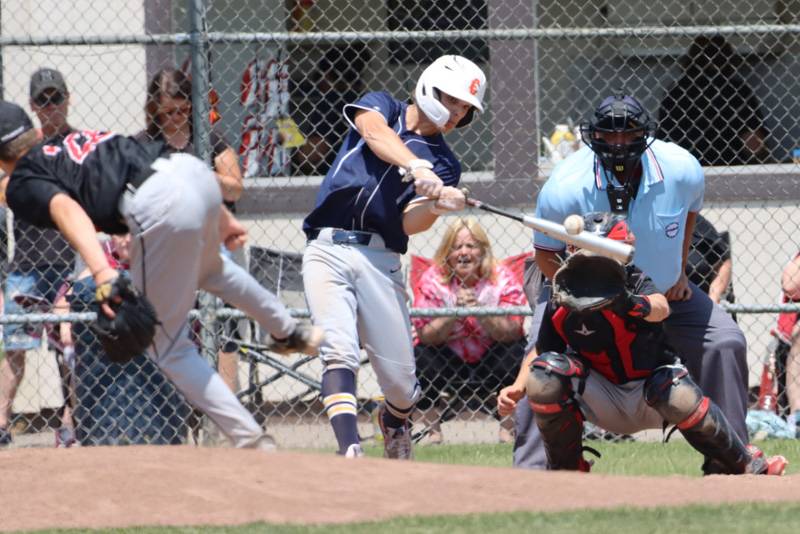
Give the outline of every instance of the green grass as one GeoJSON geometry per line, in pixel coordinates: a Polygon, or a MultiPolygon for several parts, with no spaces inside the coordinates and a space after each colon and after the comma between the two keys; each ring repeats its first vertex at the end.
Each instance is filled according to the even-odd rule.
{"type": "MultiPolygon", "coordinates": [[[[800,503],[781,503],[777,504],[741,504],[726,506],[694,506],[681,508],[593,510],[553,513],[533,513],[477,514],[457,516],[409,517],[377,522],[357,523],[342,525],[293,526],[259,523],[234,527],[160,527],[112,529],[97,531],[118,534],[252,534],[264,532],[279,534],[365,534],[374,532],[435,534],[503,532],[568,533],[602,533],[627,534],[654,533],[674,534],[699,533],[743,533],[762,532],[766,534],[793,534],[797,532],[800,503]]],[[[71,530],[47,530],[39,533],[77,534],[85,531],[71,530]]],[[[532,488],[532,498],[537,489],[532,488]]]]}
{"type": "MultiPolygon", "coordinates": [[[[703,458],[683,440],[674,438],[666,444],[647,442],[619,442],[588,441],[584,443],[598,450],[602,454],[602,458],[596,459],[592,472],[598,473],[622,475],[645,475],[654,476],[677,475],[701,476],[700,466],[703,458]]],[[[415,457],[417,461],[438,463],[476,465],[499,467],[511,467],[512,445],[490,444],[481,445],[451,445],[419,446],[415,447],[415,457]]],[[[800,440],[767,440],[756,444],[768,455],[780,454],[786,457],[790,463],[787,474],[800,472],[800,440]]],[[[382,456],[382,448],[375,446],[369,446],[364,449],[368,456],[378,457],[382,456]]],[[[584,453],[587,460],[594,457],[588,453],[584,453]]]]}
{"type": "MultiPolygon", "coordinates": [[[[671,534],[732,532],[737,533],[762,532],[767,534],[796,533],[800,522],[800,503],[781,503],[777,504],[739,504],[723,506],[701,506],[649,509],[588,510],[557,513],[538,513],[528,512],[426,517],[405,517],[386,521],[340,525],[296,526],[259,523],[235,527],[151,527],[97,530],[117,534],[217,534],[252,534],[264,532],[283,534],[313,533],[322,534],[389,532],[393,533],[473,533],[495,532],[576,533],[660,533],[671,534]]],[[[684,441],[677,439],[666,444],[635,442],[612,443],[591,441],[587,442],[604,456],[596,461],[593,472],[622,475],[648,475],[652,476],[681,475],[700,476],[700,456],[684,441]]],[[[415,449],[416,460],[422,462],[508,467],[511,463],[511,445],[453,445],[419,446],[415,449]]],[[[770,440],[757,443],[767,455],[782,454],[791,462],[786,474],[800,473],[800,440],[770,440]]],[[[371,446],[366,448],[367,456],[382,456],[382,448],[371,446]]],[[[84,530],[47,530],[38,533],[78,534],[84,530]]],[[[535,499],[536,493],[544,488],[531,488],[531,499],[535,499]]]]}

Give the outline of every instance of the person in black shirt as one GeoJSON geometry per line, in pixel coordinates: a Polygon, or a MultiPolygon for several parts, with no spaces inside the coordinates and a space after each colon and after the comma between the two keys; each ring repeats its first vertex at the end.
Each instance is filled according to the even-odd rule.
{"type": "Polygon", "coordinates": [[[696,220],[686,266],[686,273],[690,281],[696,285],[704,292],[708,294],[712,301],[718,304],[723,300],[734,303],[734,297],[732,283],[732,264],[730,240],[728,232],[718,232],[714,226],[706,219],[698,213],[696,220]]]}
{"type": "MultiPolygon", "coordinates": [[[[760,450],[742,443],[716,404],[703,394],[666,340],[662,322],[669,314],[669,305],[664,295],[658,292],[652,280],[634,265],[627,265],[626,292],[615,299],[611,306],[596,311],[580,312],[559,305],[552,299],[547,305],[535,348],[526,356],[514,384],[502,389],[497,402],[500,415],[512,414],[518,401],[527,395],[545,446],[549,468],[588,471],[591,465],[582,455],[582,435],[584,419],[613,432],[628,434],[649,428],[660,428],[665,424],[675,425],[693,447],[707,457],[703,467],[704,474],[782,474],[787,464],[782,456],[766,458],[760,450]]],[[[632,239],[623,216],[591,213],[585,216],[586,231],[632,239]]],[[[560,281],[558,272],[553,283],[560,281]]]]}
{"type": "MultiPolygon", "coordinates": [[[[41,227],[58,228],[83,259],[98,286],[112,282],[119,274],[111,267],[96,236],[96,229],[109,234],[131,233],[132,242],[130,275],[135,286],[152,302],[160,321],[149,355],[191,403],[207,414],[237,447],[275,448],[273,442],[206,361],[202,358],[188,336],[186,319],[198,289],[203,289],[236,306],[255,319],[273,337],[269,341],[274,351],[315,353],[322,336],[318,328],[299,325],[275,296],[257,283],[247,272],[220,254],[220,242],[230,249],[241,247],[246,239],[246,230],[222,204],[222,192],[213,171],[199,159],[187,154],[168,154],[163,143],[145,143],[112,133],[86,130],[73,132],[60,139],[40,142],[27,114],[17,105],[0,100],[0,168],[8,175],[0,183],[0,190],[16,217],[41,227]]],[[[113,314],[105,305],[100,313],[113,314]]]]}
{"type": "MultiPolygon", "coordinates": [[[[134,136],[141,141],[163,141],[171,151],[190,153],[194,152],[191,93],[192,87],[191,79],[183,70],[173,69],[163,69],[156,73],[148,85],[147,96],[145,106],[146,128],[134,136]]],[[[209,134],[211,149],[211,163],[223,192],[223,202],[235,214],[235,202],[239,200],[243,192],[243,179],[237,154],[226,140],[216,121],[212,120],[209,134]]]]}
{"type": "Polygon", "coordinates": [[[696,36],[683,59],[685,69],[683,75],[667,91],[662,101],[659,116],[660,121],[658,137],[675,143],[688,150],[697,157],[703,166],[723,166],[768,163],[775,161],[770,149],[769,135],[759,101],[755,93],[741,75],[741,57],[737,55],[732,45],[720,34],[696,36]]]}

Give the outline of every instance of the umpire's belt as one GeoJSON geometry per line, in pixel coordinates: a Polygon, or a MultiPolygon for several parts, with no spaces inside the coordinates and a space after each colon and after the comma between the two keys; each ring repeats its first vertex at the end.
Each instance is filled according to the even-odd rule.
{"type": "Polygon", "coordinates": [[[339,229],[337,228],[316,228],[308,231],[307,236],[309,241],[317,240],[334,244],[359,245],[366,246],[373,248],[385,248],[385,244],[383,238],[378,234],[369,232],[339,229]]]}

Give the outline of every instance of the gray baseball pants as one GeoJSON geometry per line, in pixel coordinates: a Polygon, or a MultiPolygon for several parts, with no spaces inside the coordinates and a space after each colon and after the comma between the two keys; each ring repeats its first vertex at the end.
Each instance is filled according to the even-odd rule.
{"type": "Polygon", "coordinates": [[[197,289],[204,289],[241,310],[259,323],[263,329],[277,337],[286,337],[294,330],[295,322],[281,302],[271,293],[261,286],[244,270],[220,254],[219,221],[222,197],[215,175],[201,160],[186,154],[175,154],[166,159],[161,157],[151,165],[156,172],[132,194],[126,193],[121,201],[120,209],[132,234],[131,275],[134,283],[151,301],[161,322],[149,355],[189,402],[211,418],[237,447],[258,447],[266,444],[262,428],[199,352],[189,337],[187,315],[194,305],[197,289]]]}
{"type": "MultiPolygon", "coordinates": [[[[692,377],[705,394],[719,406],[736,433],[746,443],[750,442],[745,422],[747,406],[747,375],[746,342],[742,331],[729,315],[716,305],[695,284],[691,284],[692,296],[689,301],[670,301],[671,314],[665,323],[668,340],[681,356],[692,377]]],[[[516,440],[514,446],[513,463],[516,468],[546,469],[546,458],[542,440],[528,402],[519,402],[515,414],[516,440]]],[[[531,324],[529,350],[534,346],[541,323],[545,304],[550,296],[550,283],[542,287],[531,324]]]]}
{"type": "Polygon", "coordinates": [[[369,245],[337,244],[332,241],[332,228],[321,229],[318,237],[308,243],[303,258],[303,275],[305,294],[314,323],[324,329],[325,338],[320,347],[320,357],[327,369],[346,368],[358,373],[361,347],[365,349],[385,398],[393,406],[401,410],[412,408],[421,394],[417,379],[404,279],[399,254],[386,248],[381,237],[374,233],[369,245]]]}

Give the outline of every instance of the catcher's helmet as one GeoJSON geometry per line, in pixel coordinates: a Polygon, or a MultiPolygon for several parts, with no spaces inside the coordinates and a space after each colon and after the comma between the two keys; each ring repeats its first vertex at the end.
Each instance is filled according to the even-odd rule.
{"type": "Polygon", "coordinates": [[[620,214],[607,212],[590,212],[584,215],[584,231],[619,241],[626,242],[630,241],[631,237],[631,233],[625,216],[620,214]]]}
{"type": "Polygon", "coordinates": [[[634,97],[620,94],[605,98],[595,110],[593,120],[583,122],[580,126],[582,141],[592,148],[606,170],[627,174],[635,168],[642,155],[653,140],[655,125],[640,103],[634,97]],[[608,134],[621,133],[633,134],[632,139],[626,143],[612,143],[602,137],[604,133],[608,134]]]}
{"type": "Polygon", "coordinates": [[[471,109],[459,122],[456,127],[463,127],[472,121],[475,110],[483,112],[483,102],[486,86],[486,77],[480,68],[473,62],[461,56],[453,55],[444,55],[437,59],[423,71],[416,86],[414,100],[417,105],[428,118],[439,128],[444,127],[450,117],[450,113],[440,100],[442,92],[472,105],[471,109]]]}

